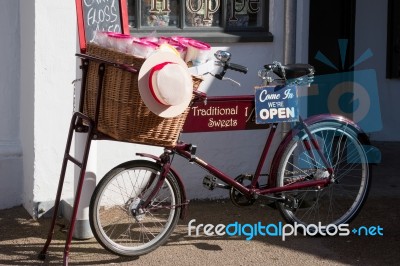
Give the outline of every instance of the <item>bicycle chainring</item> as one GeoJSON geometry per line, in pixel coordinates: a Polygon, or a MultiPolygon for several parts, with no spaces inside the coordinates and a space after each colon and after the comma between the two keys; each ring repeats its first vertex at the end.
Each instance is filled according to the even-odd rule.
{"type": "MultiPolygon", "coordinates": [[[[248,198],[245,196],[239,191],[233,187],[231,187],[230,190],[230,198],[233,204],[240,207],[249,206],[253,205],[256,200],[255,198],[248,198]]],[[[245,186],[251,185],[250,184],[253,178],[253,175],[246,174],[242,174],[235,178],[236,181],[245,186]]],[[[257,182],[257,186],[258,188],[258,184],[257,182]]]]}

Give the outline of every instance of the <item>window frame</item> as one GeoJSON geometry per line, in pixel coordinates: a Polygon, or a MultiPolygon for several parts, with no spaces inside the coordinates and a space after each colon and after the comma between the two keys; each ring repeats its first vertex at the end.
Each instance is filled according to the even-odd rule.
{"type": "Polygon", "coordinates": [[[151,34],[155,31],[159,34],[165,36],[174,36],[178,35],[184,37],[195,38],[202,41],[213,43],[219,42],[224,43],[247,42],[273,42],[273,36],[269,31],[269,15],[270,9],[269,0],[265,0],[265,8],[260,12],[264,12],[268,15],[263,15],[262,26],[258,27],[226,27],[227,7],[226,9],[229,0],[221,0],[222,18],[221,27],[189,27],[185,26],[185,8],[181,8],[179,11],[180,16],[179,25],[177,28],[161,27],[141,27],[141,21],[142,17],[140,15],[142,0],[137,0],[135,9],[136,27],[130,27],[130,34],[141,37],[151,34]]]}

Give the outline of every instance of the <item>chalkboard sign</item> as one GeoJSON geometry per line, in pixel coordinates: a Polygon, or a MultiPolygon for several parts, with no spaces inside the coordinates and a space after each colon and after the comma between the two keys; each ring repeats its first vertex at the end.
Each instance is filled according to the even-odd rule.
{"type": "Polygon", "coordinates": [[[97,31],[108,31],[129,34],[127,7],[126,0],[76,0],[76,6],[78,25],[79,40],[81,52],[85,52],[87,43],[93,40],[94,34],[97,31]]]}

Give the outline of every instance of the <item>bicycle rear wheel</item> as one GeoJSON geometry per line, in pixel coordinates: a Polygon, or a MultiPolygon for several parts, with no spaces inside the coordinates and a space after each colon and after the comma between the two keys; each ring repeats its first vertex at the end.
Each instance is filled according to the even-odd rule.
{"type": "Polygon", "coordinates": [[[154,189],[160,176],[161,166],[153,162],[141,160],[125,162],[114,168],[106,174],[96,188],[91,199],[89,214],[90,216],[90,224],[94,235],[100,244],[109,251],[118,255],[125,256],[137,256],[145,254],[155,249],[164,243],[172,232],[178,221],[180,214],[181,197],[179,187],[175,176],[170,172],[167,176],[161,188],[151,201],[148,207],[144,208],[140,207],[154,189]]]}
{"type": "MultiPolygon", "coordinates": [[[[307,188],[281,193],[286,201],[276,204],[282,215],[289,223],[302,224],[306,226],[311,224],[324,226],[331,225],[337,225],[350,222],[358,213],[366,199],[370,185],[370,168],[365,150],[358,139],[358,131],[346,123],[337,121],[321,121],[308,126],[310,131],[318,143],[323,154],[333,168],[335,181],[324,188],[307,188]]],[[[280,163],[277,179],[277,186],[285,186],[302,181],[329,178],[329,174],[321,158],[313,147],[308,135],[301,130],[287,146],[280,163]]]]}

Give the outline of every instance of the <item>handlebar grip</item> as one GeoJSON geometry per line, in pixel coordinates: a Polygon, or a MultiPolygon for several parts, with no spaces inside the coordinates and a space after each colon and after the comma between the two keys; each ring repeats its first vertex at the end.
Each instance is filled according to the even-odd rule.
{"type": "Polygon", "coordinates": [[[240,72],[246,74],[248,72],[248,68],[244,66],[232,63],[226,63],[227,68],[232,70],[240,72]]]}

